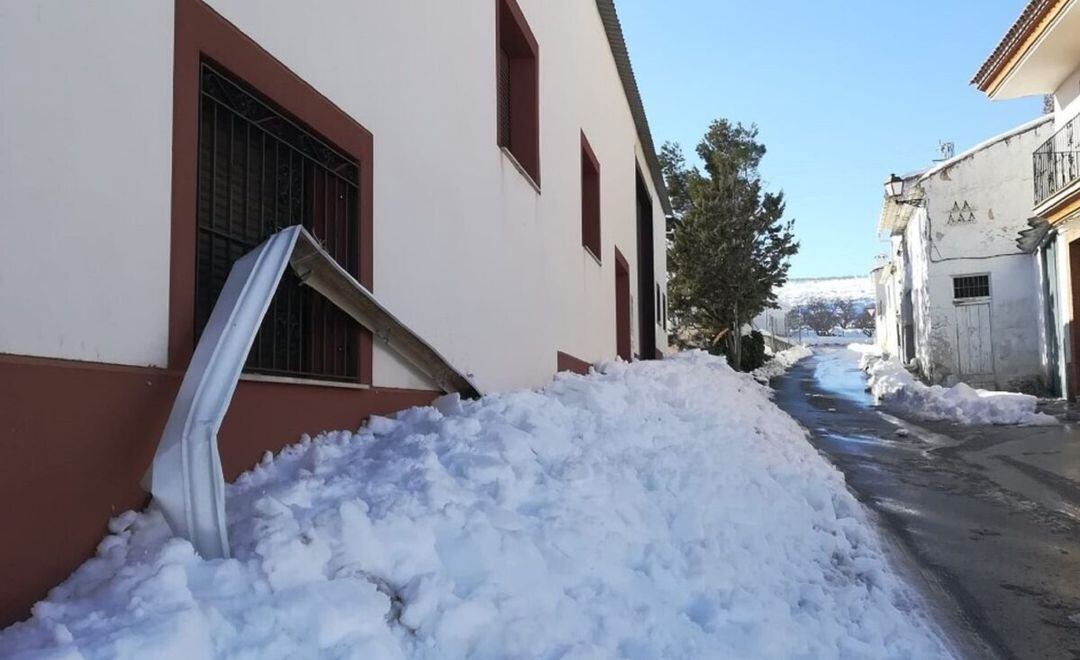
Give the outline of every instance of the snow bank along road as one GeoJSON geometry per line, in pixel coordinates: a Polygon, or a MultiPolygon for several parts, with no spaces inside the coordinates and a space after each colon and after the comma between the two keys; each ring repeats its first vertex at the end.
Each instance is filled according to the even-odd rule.
{"type": "Polygon", "coordinates": [[[961,382],[949,388],[938,385],[928,386],[919,381],[894,357],[884,358],[875,347],[865,344],[851,344],[848,349],[861,354],[860,367],[869,372],[869,386],[877,402],[887,404],[890,409],[927,421],[947,421],[965,425],[997,424],[1047,425],[1058,424],[1055,417],[1037,411],[1038,398],[1028,394],[977,389],[961,382]]]}
{"type": "MultiPolygon", "coordinates": [[[[773,381],[778,404],[811,429],[813,442],[841,469],[860,499],[871,507],[902,542],[951,608],[961,626],[983,639],[982,650],[976,642],[975,658],[1074,659],[1080,657],[1080,482],[1080,430],[1070,425],[1032,426],[975,425],[921,420],[915,424],[875,409],[855,354],[842,349],[825,349],[795,366],[787,375],[773,381]]],[[[970,410],[990,420],[987,410],[970,410]]],[[[949,418],[970,420],[971,413],[949,418]]]]}
{"type": "Polygon", "coordinates": [[[603,366],[604,373],[587,377],[560,375],[547,390],[492,395],[471,403],[445,397],[436,407],[408,410],[395,419],[377,418],[358,432],[329,433],[287,449],[239,478],[227,495],[234,559],[202,561],[187,542],[171,537],[157,512],[127,513],[115,519],[96,556],[34,608],[32,619],[0,632],[0,656],[80,658],[323,657],[344,658],[934,658],[950,656],[914,595],[887,563],[878,537],[840,474],[811,447],[802,429],[770,401],[771,391],[715,357],[692,353],[663,361],[603,366]]]}

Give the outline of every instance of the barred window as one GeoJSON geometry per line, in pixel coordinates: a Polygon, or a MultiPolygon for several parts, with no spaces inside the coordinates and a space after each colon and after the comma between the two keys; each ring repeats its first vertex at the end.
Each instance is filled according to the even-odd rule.
{"type": "Polygon", "coordinates": [[[990,296],[990,290],[989,275],[976,275],[972,276],[959,276],[953,278],[954,300],[960,300],[976,298],[984,298],[990,296]]]}
{"type": "Polygon", "coordinates": [[[511,125],[510,62],[509,56],[500,43],[497,55],[497,99],[498,145],[510,148],[511,125]]]}
{"type": "MultiPolygon", "coordinates": [[[[355,277],[359,276],[358,163],[271,106],[242,84],[204,62],[200,72],[195,337],[200,337],[233,263],[279,229],[299,223],[312,233],[341,266],[355,277]]],[[[316,292],[302,285],[290,270],[286,271],[264,319],[245,364],[246,371],[275,375],[349,381],[358,378],[359,328],[354,320],[316,292]]]]}
{"type": "Polygon", "coordinates": [[[538,45],[516,0],[498,0],[496,8],[497,49],[496,57],[497,129],[498,145],[506,149],[536,184],[540,184],[539,157],[539,100],[538,45]]]}
{"type": "Polygon", "coordinates": [[[582,244],[597,260],[601,260],[602,251],[601,242],[601,197],[599,164],[583,132],[581,138],[581,210],[582,244]]]}

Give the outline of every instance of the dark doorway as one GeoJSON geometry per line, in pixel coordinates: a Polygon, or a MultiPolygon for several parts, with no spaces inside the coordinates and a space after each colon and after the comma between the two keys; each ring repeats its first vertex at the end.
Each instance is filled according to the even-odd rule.
{"type": "Polygon", "coordinates": [[[639,354],[641,359],[655,359],[657,355],[656,344],[656,329],[654,277],[653,215],[650,195],[639,170],[636,174],[637,251],[638,283],[639,354]]]}
{"type": "Polygon", "coordinates": [[[1069,243],[1070,273],[1069,281],[1070,285],[1070,294],[1073,312],[1069,327],[1068,333],[1071,344],[1071,353],[1068,357],[1069,365],[1068,372],[1067,395],[1070,400],[1075,400],[1077,395],[1077,388],[1080,384],[1080,334],[1077,330],[1076,318],[1077,312],[1080,308],[1080,240],[1075,240],[1069,243]]]}
{"type": "Polygon", "coordinates": [[[628,362],[632,360],[631,333],[631,320],[630,299],[631,294],[629,264],[616,247],[615,252],[615,303],[616,345],[617,355],[628,362]]]}

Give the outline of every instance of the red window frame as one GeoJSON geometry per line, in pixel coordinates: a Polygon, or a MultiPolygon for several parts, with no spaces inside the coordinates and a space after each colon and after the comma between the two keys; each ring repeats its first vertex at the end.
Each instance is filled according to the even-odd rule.
{"type": "Polygon", "coordinates": [[[516,0],[496,0],[496,34],[497,144],[508,151],[533,181],[540,186],[539,138],[539,46],[516,0]]]}
{"type": "Polygon", "coordinates": [[[601,186],[600,165],[583,131],[581,137],[581,218],[582,246],[595,257],[598,262],[602,261],[601,224],[601,186]]]}

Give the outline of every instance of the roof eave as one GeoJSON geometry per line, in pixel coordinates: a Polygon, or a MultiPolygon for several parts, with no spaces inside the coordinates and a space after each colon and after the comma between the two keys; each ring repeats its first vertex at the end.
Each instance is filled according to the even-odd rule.
{"type": "Polygon", "coordinates": [[[1024,51],[1028,49],[1034,39],[1049,23],[1049,19],[1071,0],[1030,0],[1021,13],[977,71],[969,83],[992,98],[1003,82],[1014,68],[1024,51]]]}
{"type": "Polygon", "coordinates": [[[608,40],[609,44],[631,112],[639,141],[641,145],[651,177],[665,215],[670,217],[673,212],[642,101],[633,71],[621,27],[613,0],[595,0],[608,40]]]}

